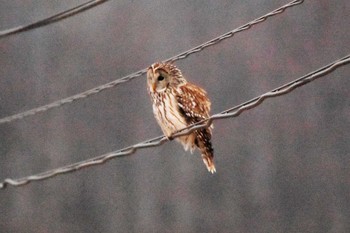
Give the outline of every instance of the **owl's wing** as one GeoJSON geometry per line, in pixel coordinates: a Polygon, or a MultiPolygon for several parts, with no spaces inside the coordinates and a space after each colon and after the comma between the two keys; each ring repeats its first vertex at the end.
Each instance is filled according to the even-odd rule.
{"type": "Polygon", "coordinates": [[[180,112],[182,113],[187,122],[187,123],[191,124],[202,120],[209,117],[210,106],[211,104],[207,96],[205,91],[201,88],[190,83],[186,83],[185,85],[179,87],[180,91],[179,95],[177,96],[177,100],[179,107],[180,112]]]}

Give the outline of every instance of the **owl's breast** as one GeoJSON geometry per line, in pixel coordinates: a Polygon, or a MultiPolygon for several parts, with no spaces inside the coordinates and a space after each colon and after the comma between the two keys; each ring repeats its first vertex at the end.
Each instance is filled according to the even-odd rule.
{"type": "Polygon", "coordinates": [[[153,103],[153,111],[158,123],[162,129],[164,133],[168,136],[174,132],[179,130],[187,126],[186,121],[184,117],[180,112],[178,103],[175,97],[176,96],[169,92],[163,92],[161,93],[156,93],[152,95],[153,103]]]}

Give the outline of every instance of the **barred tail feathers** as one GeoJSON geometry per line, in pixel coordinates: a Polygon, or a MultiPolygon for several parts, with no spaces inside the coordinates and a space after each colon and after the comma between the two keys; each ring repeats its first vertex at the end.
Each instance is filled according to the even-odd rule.
{"type": "Polygon", "coordinates": [[[216,171],[215,164],[214,165],[213,156],[214,158],[213,154],[203,154],[201,155],[203,160],[203,161],[207,168],[209,172],[211,172],[213,175],[216,171]]]}
{"type": "Polygon", "coordinates": [[[216,170],[214,162],[214,151],[212,147],[211,138],[211,131],[208,129],[204,129],[197,132],[196,144],[199,149],[200,149],[201,153],[201,158],[202,156],[203,161],[207,168],[209,172],[213,173],[212,174],[216,172],[216,170]]]}

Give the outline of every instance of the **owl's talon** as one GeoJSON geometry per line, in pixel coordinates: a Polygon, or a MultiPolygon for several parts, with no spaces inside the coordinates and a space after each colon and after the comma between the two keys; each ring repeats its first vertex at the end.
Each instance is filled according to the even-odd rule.
{"type": "Polygon", "coordinates": [[[171,135],[167,136],[166,135],[167,140],[171,141],[175,138],[171,135]]]}

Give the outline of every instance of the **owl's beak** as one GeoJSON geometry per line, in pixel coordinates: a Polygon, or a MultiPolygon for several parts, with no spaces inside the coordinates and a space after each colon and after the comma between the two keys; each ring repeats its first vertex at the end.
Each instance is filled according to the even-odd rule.
{"type": "Polygon", "coordinates": [[[156,83],[154,83],[156,82],[152,83],[152,92],[155,92],[156,90],[156,83]]]}

